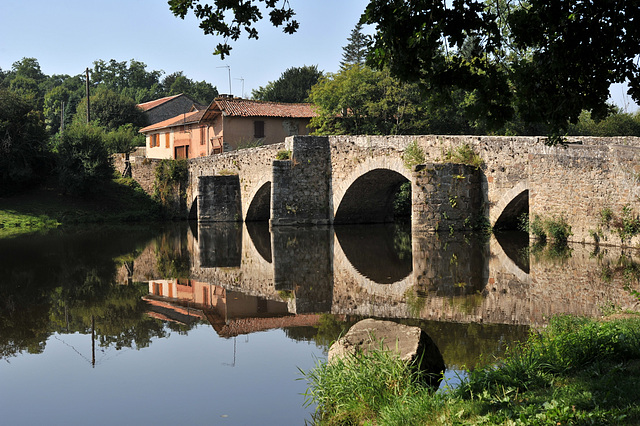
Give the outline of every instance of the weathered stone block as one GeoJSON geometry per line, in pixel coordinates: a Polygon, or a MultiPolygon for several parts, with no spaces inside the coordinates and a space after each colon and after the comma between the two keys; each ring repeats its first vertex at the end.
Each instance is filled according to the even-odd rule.
{"type": "Polygon", "coordinates": [[[430,385],[437,388],[443,376],[445,365],[441,354],[434,342],[422,329],[392,322],[372,319],[366,319],[357,323],[341,338],[330,347],[328,357],[329,362],[333,362],[338,358],[382,349],[390,351],[396,355],[402,360],[412,363],[430,385]]]}

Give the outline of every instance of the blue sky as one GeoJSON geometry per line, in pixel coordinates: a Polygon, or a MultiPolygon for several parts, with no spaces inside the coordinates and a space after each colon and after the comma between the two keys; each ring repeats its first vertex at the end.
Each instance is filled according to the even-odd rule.
{"type": "MultiPolygon", "coordinates": [[[[0,69],[9,70],[13,63],[25,57],[36,57],[44,74],[80,74],[98,59],[124,61],[134,59],[147,64],[147,70],[162,70],[167,74],[180,71],[193,80],[204,80],[216,86],[220,93],[229,93],[229,69],[220,67],[230,66],[231,92],[237,96],[250,96],[252,90],[278,78],[287,68],[308,65],[316,65],[325,72],[337,72],[342,55],[342,48],[368,2],[364,0],[290,0],[300,23],[300,30],[292,36],[272,27],[268,21],[259,23],[260,40],[247,40],[245,36],[233,44],[231,55],[223,61],[212,54],[217,42],[213,36],[204,36],[192,14],[183,20],[172,15],[166,0],[113,0],[97,2],[82,0],[3,0],[0,12],[0,69]]],[[[619,86],[612,87],[612,100],[621,107],[628,103],[627,111],[635,111],[639,107],[624,95],[625,89],[619,86]]]]}

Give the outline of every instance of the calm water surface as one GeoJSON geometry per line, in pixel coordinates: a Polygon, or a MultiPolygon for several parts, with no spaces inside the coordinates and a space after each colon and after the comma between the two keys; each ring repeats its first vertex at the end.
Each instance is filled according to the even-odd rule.
{"type": "Polygon", "coordinates": [[[453,378],[464,368],[502,354],[506,346],[525,338],[530,327],[544,326],[550,315],[562,313],[596,316],[612,305],[636,309],[638,303],[628,291],[637,288],[637,258],[618,250],[579,245],[562,252],[528,245],[528,240],[507,234],[482,241],[464,235],[452,237],[413,234],[400,226],[372,226],[270,229],[263,224],[202,226],[172,223],[161,228],[111,227],[60,230],[47,234],[0,240],[0,424],[178,424],[301,425],[310,420],[314,409],[303,404],[306,385],[298,369],[308,370],[325,358],[330,343],[355,322],[366,317],[385,318],[422,327],[436,343],[447,365],[446,377],[453,378]]]}

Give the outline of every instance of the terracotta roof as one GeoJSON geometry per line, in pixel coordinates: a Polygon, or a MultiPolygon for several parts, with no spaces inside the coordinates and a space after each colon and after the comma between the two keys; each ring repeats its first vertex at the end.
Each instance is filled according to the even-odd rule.
{"type": "Polygon", "coordinates": [[[158,99],[151,101],[139,104],[137,106],[145,112],[149,110],[167,102],[173,99],[183,95],[184,94],[177,94],[179,95],[175,95],[158,99]]]}
{"type": "Polygon", "coordinates": [[[236,98],[216,98],[213,103],[209,106],[209,110],[213,108],[222,111],[225,116],[258,117],[272,117],[295,118],[310,118],[317,115],[312,108],[312,104],[304,103],[280,103],[259,101],[236,98]]]}
{"type": "Polygon", "coordinates": [[[173,127],[185,125],[198,123],[201,119],[206,111],[205,109],[200,111],[195,111],[186,113],[151,125],[140,129],[139,133],[145,133],[160,129],[173,127]]]}

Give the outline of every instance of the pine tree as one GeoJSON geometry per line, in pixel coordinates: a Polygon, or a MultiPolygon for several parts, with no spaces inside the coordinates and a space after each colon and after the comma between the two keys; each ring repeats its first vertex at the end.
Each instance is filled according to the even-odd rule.
{"type": "Polygon", "coordinates": [[[351,65],[355,64],[360,65],[364,64],[366,55],[371,38],[371,36],[362,33],[362,24],[358,22],[348,38],[348,44],[342,48],[343,50],[343,58],[340,63],[341,69],[344,69],[351,65]]]}

